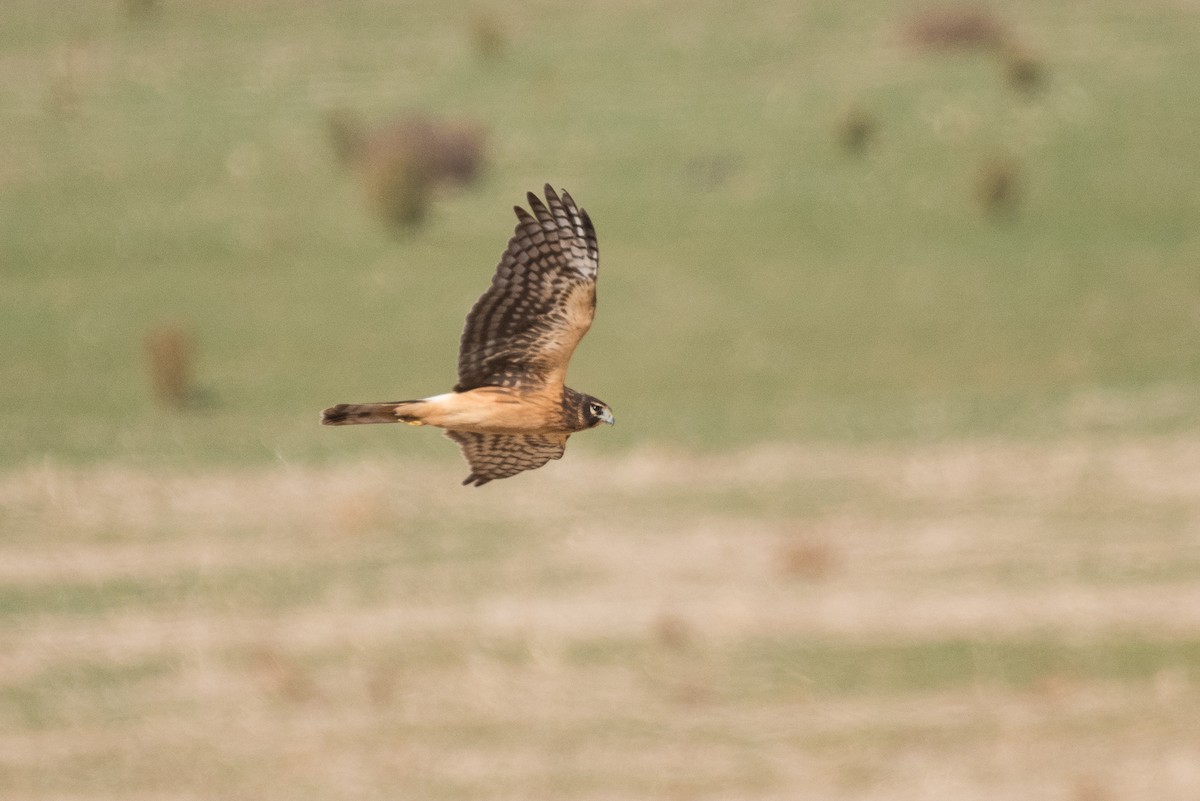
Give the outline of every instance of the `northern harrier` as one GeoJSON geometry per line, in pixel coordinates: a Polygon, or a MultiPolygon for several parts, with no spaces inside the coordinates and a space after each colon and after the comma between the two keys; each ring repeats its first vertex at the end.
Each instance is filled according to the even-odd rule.
{"type": "Polygon", "coordinates": [[[457,383],[452,392],[417,400],[366,404],[340,404],[322,411],[322,425],[335,425],[401,422],[439,427],[459,445],[472,471],[462,483],[478,486],[536,468],[562,456],[570,434],[614,421],[610,408],[600,400],[564,386],[570,356],[594,320],[598,253],[595,229],[588,216],[565,191],[560,198],[547,183],[545,204],[533,192],[526,195],[533,214],[514,206],[519,221],[488,288],[468,314],[460,345],[457,383]]]}

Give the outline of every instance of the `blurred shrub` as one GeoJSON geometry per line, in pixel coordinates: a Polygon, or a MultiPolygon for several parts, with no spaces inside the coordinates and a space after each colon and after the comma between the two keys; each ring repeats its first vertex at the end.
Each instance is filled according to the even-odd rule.
{"type": "Polygon", "coordinates": [[[470,185],[480,177],[484,164],[486,133],[480,124],[467,120],[440,120],[416,113],[408,113],[387,124],[371,128],[356,115],[344,110],[327,114],[327,125],[334,152],[342,163],[359,174],[371,205],[386,222],[401,227],[415,225],[424,219],[436,189],[443,186],[470,185]]]}

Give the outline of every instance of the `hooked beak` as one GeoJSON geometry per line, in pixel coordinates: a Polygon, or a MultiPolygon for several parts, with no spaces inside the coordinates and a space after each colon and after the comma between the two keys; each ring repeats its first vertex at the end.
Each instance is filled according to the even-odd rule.
{"type": "Polygon", "coordinates": [[[604,409],[600,416],[600,420],[605,423],[611,426],[615,424],[615,419],[612,414],[608,409],[604,409]]]}

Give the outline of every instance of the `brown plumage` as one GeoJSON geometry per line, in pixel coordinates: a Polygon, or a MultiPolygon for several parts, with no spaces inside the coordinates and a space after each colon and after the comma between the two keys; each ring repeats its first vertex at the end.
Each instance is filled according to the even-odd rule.
{"type": "Polygon", "coordinates": [[[477,301],[468,316],[460,344],[458,380],[452,392],[416,400],[368,404],[341,404],[324,410],[321,423],[330,425],[402,422],[440,427],[459,445],[472,470],[463,483],[477,486],[535,468],[562,456],[569,434],[614,421],[609,407],[597,399],[564,386],[569,359],[594,319],[598,252],[595,230],[588,216],[565,191],[560,198],[549,184],[545,187],[546,203],[531,192],[527,196],[532,213],[515,206],[518,225],[497,267],[490,287],[477,301]]]}

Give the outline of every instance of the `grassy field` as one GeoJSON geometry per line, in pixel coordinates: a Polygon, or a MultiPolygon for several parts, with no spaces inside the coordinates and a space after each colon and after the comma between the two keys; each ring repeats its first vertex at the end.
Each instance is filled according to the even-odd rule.
{"type": "Polygon", "coordinates": [[[902,36],[918,4],[706,1],[598,5],[266,0],[165,0],[143,17],[115,0],[9,0],[0,14],[0,571],[0,797],[33,801],[223,799],[1037,799],[1111,801],[1200,798],[1200,192],[1200,10],[1182,2],[1004,3],[1000,18],[1048,77],[1034,92],[1013,88],[994,52],[918,52],[902,36]],[[572,364],[571,384],[611,403],[619,425],[573,438],[566,460],[471,492],[455,448],[431,431],[319,428],[317,411],[333,402],[413,397],[449,388],[463,316],[486,283],[514,223],[509,207],[547,181],[568,188],[598,224],[602,257],[599,317],[572,364]],[[384,121],[403,108],[478,120],[488,128],[489,166],[479,186],[441,196],[423,227],[396,234],[374,217],[356,180],[336,163],[324,120],[336,108],[384,121]],[[163,409],[152,394],[142,341],[164,324],[195,337],[200,405],[163,409]],[[988,210],[979,185],[1002,168],[1016,184],[1010,208],[988,210]],[[872,120],[875,134],[857,155],[838,140],[848,113],[872,120]],[[485,59],[472,38],[490,25],[500,32],[501,56],[485,59]]]}
{"type": "MultiPolygon", "coordinates": [[[[126,20],[111,1],[46,8],[42,2],[8,2],[0,56],[2,292],[0,354],[0,461],[137,459],[166,464],[324,459],[395,451],[393,437],[313,428],[314,412],[336,400],[408,398],[449,387],[463,316],[485,284],[514,223],[508,208],[548,180],[570,189],[598,222],[603,260],[599,319],[573,366],[573,382],[613,404],[622,427],[572,447],[623,450],[652,441],[708,450],[771,440],[921,438],[991,432],[1040,435],[1083,424],[1071,411],[1098,390],[1153,411],[1128,415],[1121,427],[1188,428],[1200,417],[1198,336],[1200,176],[1194,133],[1200,123],[1196,12],[1171,4],[1091,3],[1086,12],[1028,3],[1006,5],[1008,25],[1045,64],[1049,82],[1032,96],[1011,90],[995,57],[980,53],[918,54],[902,43],[903,6],[824,3],[625,4],[593,15],[546,2],[499,15],[509,45],[501,61],[483,64],[469,45],[474,12],[420,3],[165,3],[155,19],[126,20]],[[335,165],[321,115],[342,106],[379,120],[404,107],[477,118],[491,130],[491,167],[481,188],[444,199],[423,231],[396,238],[365,211],[357,184],[335,165]],[[203,414],[163,416],[149,394],[140,344],[146,329],[166,321],[190,328],[199,341],[199,379],[213,400],[203,414]],[[975,199],[976,173],[999,153],[1020,163],[1021,201],[1012,219],[990,221],[975,199]],[[863,157],[848,156],[836,141],[837,120],[852,105],[874,117],[878,133],[863,157]],[[42,414],[31,400],[54,399],[42,414]]],[[[420,438],[408,438],[414,455],[441,452],[420,438]]]]}
{"type": "Polygon", "coordinates": [[[1002,442],[893,448],[771,446],[708,458],[661,453],[575,459],[500,493],[461,491],[458,468],[414,474],[400,462],[361,462],[334,467],[155,473],[136,468],[29,468],[0,478],[5,536],[0,557],[0,795],[29,799],[797,799],[1194,799],[1200,781],[1200,554],[1200,439],[1194,436],[1100,444],[1079,439],[1035,446],[1002,442]]]}

